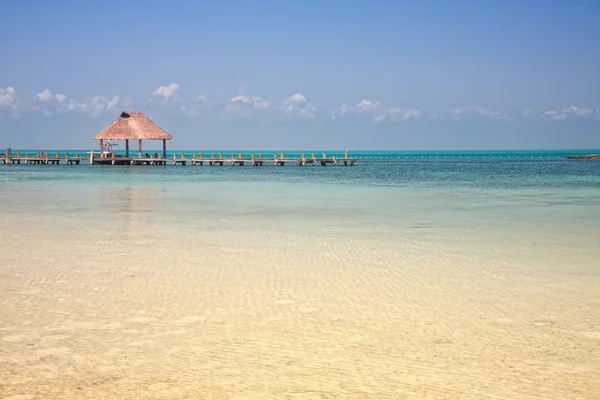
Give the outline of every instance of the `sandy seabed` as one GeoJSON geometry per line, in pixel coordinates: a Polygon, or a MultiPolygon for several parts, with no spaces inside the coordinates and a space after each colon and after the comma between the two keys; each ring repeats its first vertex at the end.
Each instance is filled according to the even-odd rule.
{"type": "Polygon", "coordinates": [[[188,223],[170,231],[140,219],[111,224],[113,229],[66,219],[59,225],[51,218],[28,221],[4,214],[4,221],[14,228],[0,240],[0,399],[562,399],[600,399],[600,279],[597,263],[600,250],[588,246],[578,252],[525,237],[467,231],[444,231],[424,226],[403,231],[356,225],[273,223],[269,229],[252,229],[265,224],[267,219],[216,225],[207,231],[188,223]]]}

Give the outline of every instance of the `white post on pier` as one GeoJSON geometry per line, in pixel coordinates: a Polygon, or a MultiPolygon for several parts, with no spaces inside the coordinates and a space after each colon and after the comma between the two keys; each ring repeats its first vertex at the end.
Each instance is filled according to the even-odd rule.
{"type": "Polygon", "coordinates": [[[103,139],[100,139],[100,158],[104,158],[104,143],[103,139]]]}
{"type": "Polygon", "coordinates": [[[138,142],[138,158],[142,158],[142,139],[139,139],[138,142]]]}
{"type": "Polygon", "coordinates": [[[9,164],[11,160],[11,148],[6,148],[5,157],[5,164],[9,164]]]}
{"type": "Polygon", "coordinates": [[[93,164],[94,156],[94,151],[92,148],[90,151],[90,155],[89,162],[91,166],[93,164]]]}

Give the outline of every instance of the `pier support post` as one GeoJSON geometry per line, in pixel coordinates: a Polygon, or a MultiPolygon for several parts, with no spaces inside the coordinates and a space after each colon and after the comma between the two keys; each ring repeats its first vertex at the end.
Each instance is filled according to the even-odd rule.
{"type": "Polygon", "coordinates": [[[90,157],[89,162],[91,166],[93,164],[94,156],[94,152],[92,148],[90,151],[90,157]]]}
{"type": "Polygon", "coordinates": [[[125,142],[126,147],[125,148],[125,156],[128,157],[129,157],[129,139],[126,139],[125,142]]]}
{"type": "Polygon", "coordinates": [[[142,158],[142,139],[139,139],[138,142],[138,158],[142,158]]]}
{"type": "Polygon", "coordinates": [[[11,148],[6,148],[5,157],[5,164],[9,164],[11,159],[11,148]]]}
{"type": "MultiPolygon", "coordinates": [[[[162,140],[163,154],[163,158],[164,158],[168,157],[166,155],[166,140],[164,139],[162,140]]],[[[140,142],[141,144],[141,141],[140,142]]]]}
{"type": "Polygon", "coordinates": [[[100,158],[104,158],[104,143],[103,139],[100,139],[100,158]]]}

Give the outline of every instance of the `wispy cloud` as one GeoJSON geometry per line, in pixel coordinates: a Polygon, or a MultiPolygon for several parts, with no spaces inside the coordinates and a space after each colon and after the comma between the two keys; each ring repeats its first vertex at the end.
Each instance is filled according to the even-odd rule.
{"type": "Polygon", "coordinates": [[[220,111],[220,116],[226,118],[232,118],[249,117],[259,112],[267,112],[271,110],[272,106],[271,102],[259,96],[241,95],[241,94],[231,98],[216,108],[220,111]]]}
{"type": "Polygon", "coordinates": [[[600,115],[600,113],[595,112],[595,110],[588,108],[584,108],[575,106],[571,106],[571,107],[560,110],[549,110],[544,112],[544,116],[556,120],[563,120],[574,117],[577,118],[588,118],[596,115],[600,115]]]}
{"type": "Polygon", "coordinates": [[[336,109],[330,113],[330,117],[335,120],[351,114],[357,115],[359,114],[371,116],[373,123],[381,123],[387,121],[404,121],[412,119],[417,119],[421,117],[421,111],[414,108],[406,108],[394,107],[386,109],[382,109],[380,102],[367,99],[363,99],[354,105],[349,105],[348,103],[344,103],[336,109]]]}
{"type": "Polygon", "coordinates": [[[0,109],[6,109],[10,110],[12,115],[16,115],[17,108],[19,100],[16,94],[16,91],[14,87],[6,87],[4,88],[0,88],[0,109]]]}
{"type": "Polygon", "coordinates": [[[316,109],[311,102],[307,100],[305,96],[299,93],[290,96],[285,99],[282,105],[282,110],[287,114],[293,116],[297,116],[305,118],[314,118],[316,111],[316,109]]]}
{"type": "Polygon", "coordinates": [[[405,121],[413,119],[419,119],[422,115],[421,111],[414,108],[404,108],[394,107],[389,109],[384,113],[379,114],[374,117],[373,120],[374,123],[381,123],[387,121],[405,121]]]}
{"type": "Polygon", "coordinates": [[[456,119],[460,119],[468,117],[480,117],[494,119],[503,120],[507,120],[511,119],[505,114],[500,112],[490,110],[480,106],[462,106],[449,110],[450,116],[456,119]]]}
{"type": "Polygon", "coordinates": [[[252,108],[261,110],[262,109],[266,109],[270,107],[271,103],[261,97],[256,96],[252,96],[238,95],[229,100],[229,103],[238,106],[240,105],[245,106],[252,108]]]}
{"type": "Polygon", "coordinates": [[[377,111],[380,107],[380,103],[367,99],[362,99],[360,102],[353,106],[348,104],[349,103],[344,103],[331,112],[329,114],[331,118],[335,120],[343,117],[349,114],[366,113],[373,113],[377,111]]]}
{"type": "Polygon", "coordinates": [[[379,107],[380,106],[379,102],[374,102],[370,100],[366,99],[362,99],[356,106],[356,108],[360,111],[367,112],[376,111],[379,107]]]}
{"type": "Polygon", "coordinates": [[[88,115],[93,118],[97,118],[105,112],[113,110],[118,104],[120,100],[120,96],[116,95],[111,98],[100,96],[93,96],[84,101],[79,101],[73,98],[68,98],[65,94],[56,93],[51,90],[46,88],[41,92],[36,94],[33,109],[49,117],[58,112],[80,112],[88,115]]]}
{"type": "Polygon", "coordinates": [[[170,100],[176,96],[180,89],[180,87],[178,83],[174,82],[166,86],[161,86],[153,92],[153,96],[157,96],[162,97],[163,101],[166,102],[170,101],[170,100]]]}
{"type": "Polygon", "coordinates": [[[419,110],[412,108],[405,109],[401,108],[393,108],[388,110],[388,114],[391,120],[403,120],[416,119],[420,118],[421,114],[419,110]]]}
{"type": "Polygon", "coordinates": [[[347,103],[343,103],[343,104],[336,108],[336,109],[329,113],[331,119],[335,120],[340,118],[351,112],[352,106],[347,103]]]}
{"type": "Polygon", "coordinates": [[[33,109],[40,112],[45,116],[50,117],[56,112],[62,112],[67,111],[68,108],[66,104],[67,97],[65,94],[55,93],[51,89],[46,88],[41,92],[36,94],[34,98],[36,102],[33,106],[33,109]]]}
{"type": "Polygon", "coordinates": [[[102,96],[92,96],[89,100],[82,102],[77,101],[73,99],[70,100],[67,107],[67,111],[77,111],[88,115],[93,118],[97,118],[98,117],[105,112],[113,110],[118,105],[120,98],[119,94],[109,99],[102,96]]]}
{"type": "MultiPolygon", "coordinates": [[[[425,119],[434,119],[456,121],[475,119],[485,119],[502,121],[535,120],[543,120],[560,121],[581,119],[600,120],[600,108],[579,106],[548,108],[525,107],[507,112],[494,110],[476,105],[462,106],[441,110],[431,110],[426,113],[413,107],[388,107],[376,100],[363,98],[358,101],[345,102],[326,114],[319,112],[312,102],[303,94],[298,92],[281,100],[248,94],[240,90],[237,95],[219,100],[210,99],[203,94],[194,99],[181,96],[181,86],[174,82],[168,85],[159,87],[152,92],[152,100],[144,99],[136,103],[151,106],[160,104],[160,108],[179,111],[183,115],[194,117],[200,116],[228,119],[242,117],[259,116],[269,118],[285,116],[310,119],[320,117],[336,120],[351,116],[361,116],[376,123],[425,119]]],[[[133,101],[131,97],[122,98],[118,95],[110,97],[98,95],[77,99],[48,88],[27,95],[31,100],[24,105],[15,88],[6,86],[0,89],[0,116],[16,116],[18,112],[39,112],[49,117],[61,113],[78,112],[95,118],[118,107],[131,107],[133,101]]]]}
{"type": "Polygon", "coordinates": [[[63,94],[55,93],[54,93],[49,89],[45,88],[42,92],[36,94],[36,99],[42,102],[53,102],[55,101],[59,103],[62,103],[66,100],[67,96],[63,94]]]}

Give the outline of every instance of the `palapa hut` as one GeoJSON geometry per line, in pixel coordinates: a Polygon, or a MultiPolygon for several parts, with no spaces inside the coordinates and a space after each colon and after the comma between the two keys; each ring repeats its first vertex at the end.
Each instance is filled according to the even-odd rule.
{"type": "Polygon", "coordinates": [[[120,116],[102,131],[96,135],[94,139],[100,141],[101,157],[104,157],[104,140],[125,140],[126,144],[126,157],[129,157],[129,140],[138,140],[138,157],[142,158],[142,140],[162,140],[163,144],[163,158],[166,158],[166,141],[172,139],[171,135],[147,118],[144,112],[132,111],[123,111],[120,116]]]}

